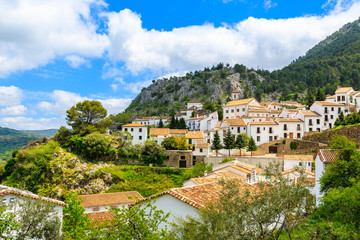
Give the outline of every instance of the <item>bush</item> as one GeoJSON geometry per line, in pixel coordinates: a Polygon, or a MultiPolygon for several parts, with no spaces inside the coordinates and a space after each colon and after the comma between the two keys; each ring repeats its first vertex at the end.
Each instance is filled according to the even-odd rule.
{"type": "Polygon", "coordinates": [[[93,158],[97,159],[104,156],[108,155],[110,148],[110,143],[105,135],[98,133],[93,133],[88,135],[84,138],[84,139],[82,143],[83,147],[83,155],[88,158],[93,158]]]}
{"type": "Polygon", "coordinates": [[[283,139],[282,142],[282,144],[286,144],[286,139],[283,139]]]}
{"type": "Polygon", "coordinates": [[[290,144],[290,149],[292,150],[296,150],[297,148],[298,143],[293,141],[291,141],[290,144]]]}

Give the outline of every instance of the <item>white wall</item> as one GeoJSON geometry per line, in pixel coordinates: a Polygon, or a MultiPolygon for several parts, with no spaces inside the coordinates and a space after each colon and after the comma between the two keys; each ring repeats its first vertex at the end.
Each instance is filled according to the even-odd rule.
{"type": "MultiPolygon", "coordinates": [[[[318,206],[320,203],[320,198],[321,198],[323,194],[320,193],[320,179],[323,174],[324,170],[324,163],[321,161],[319,156],[317,155],[316,154],[315,163],[315,175],[316,181],[315,186],[313,189],[313,193],[315,194],[316,200],[316,205],[318,206]]],[[[320,152],[319,154],[321,154],[320,152]]]]}
{"type": "Polygon", "coordinates": [[[312,171],[312,161],[308,161],[294,160],[284,160],[284,171],[290,169],[297,167],[301,167],[309,171],[312,171]]]}
{"type": "Polygon", "coordinates": [[[140,143],[144,143],[147,139],[147,127],[123,127],[122,130],[124,132],[126,131],[130,133],[132,137],[132,143],[135,144],[140,143]],[[141,136],[141,140],[140,138],[141,136]]]}

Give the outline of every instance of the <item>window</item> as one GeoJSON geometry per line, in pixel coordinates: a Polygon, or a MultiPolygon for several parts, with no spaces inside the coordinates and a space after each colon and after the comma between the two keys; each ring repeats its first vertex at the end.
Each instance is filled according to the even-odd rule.
{"type": "Polygon", "coordinates": [[[257,141],[260,142],[260,136],[257,136],[257,141]]]}
{"type": "Polygon", "coordinates": [[[299,162],[299,166],[302,166],[302,162],[299,162]]]}
{"type": "Polygon", "coordinates": [[[3,203],[1,204],[6,204],[7,200],[6,198],[3,198],[1,202],[3,203]]]}
{"type": "Polygon", "coordinates": [[[330,119],[333,119],[333,115],[330,115],[330,119]]]}
{"type": "Polygon", "coordinates": [[[242,108],[242,111],[245,112],[247,110],[244,108],[242,108]]]}
{"type": "Polygon", "coordinates": [[[311,162],[308,162],[308,166],[310,167],[311,166],[311,162]]]}
{"type": "Polygon", "coordinates": [[[139,136],[139,140],[142,140],[142,136],[139,136]]]}
{"type": "Polygon", "coordinates": [[[193,161],[193,166],[196,165],[196,161],[193,161]]]}
{"type": "Polygon", "coordinates": [[[326,106],[324,110],[325,114],[329,113],[328,112],[328,110],[326,106]]]}
{"type": "Polygon", "coordinates": [[[139,132],[142,132],[142,128],[139,128],[139,132]]]}
{"type": "Polygon", "coordinates": [[[312,126],[313,125],[312,120],[313,119],[309,119],[309,125],[312,126]]]}
{"type": "Polygon", "coordinates": [[[342,101],[345,101],[345,96],[342,96],[342,101]]]}
{"type": "Polygon", "coordinates": [[[273,127],[269,127],[269,133],[273,133],[272,128],[273,127]]]}
{"type": "Polygon", "coordinates": [[[301,134],[299,133],[297,133],[297,137],[298,139],[301,138],[301,134]]]}
{"type": "Polygon", "coordinates": [[[320,119],[317,119],[316,122],[318,124],[320,124],[320,119]]]}
{"type": "Polygon", "coordinates": [[[186,168],[186,161],[179,161],[179,168],[186,168]]]}
{"type": "Polygon", "coordinates": [[[284,133],[284,138],[287,138],[287,133],[284,133]]]}
{"type": "Polygon", "coordinates": [[[237,127],[237,133],[240,133],[240,127],[237,127]]]}
{"type": "Polygon", "coordinates": [[[287,124],[284,124],[284,130],[287,130],[287,124]]]}
{"type": "Polygon", "coordinates": [[[309,131],[312,132],[313,131],[312,128],[309,128],[309,131]]]}
{"type": "Polygon", "coordinates": [[[334,111],[334,107],[331,107],[331,111],[334,111]]]}
{"type": "Polygon", "coordinates": [[[325,121],[328,121],[328,115],[325,115],[325,121]]]}
{"type": "Polygon", "coordinates": [[[341,101],[341,100],[340,96],[337,96],[337,101],[341,101]]]}
{"type": "Polygon", "coordinates": [[[297,124],[297,130],[300,131],[301,129],[300,124],[297,124]]]}
{"type": "Polygon", "coordinates": [[[237,112],[240,112],[240,109],[237,109],[237,112]]]}
{"type": "Polygon", "coordinates": [[[227,110],[224,112],[229,113],[229,111],[227,110]]]}
{"type": "Polygon", "coordinates": [[[129,130],[126,128],[123,130],[127,132],[129,130]]]}
{"type": "Polygon", "coordinates": [[[341,108],[339,106],[338,110],[338,114],[342,113],[341,112],[341,108]]]}
{"type": "Polygon", "coordinates": [[[231,113],[234,113],[234,109],[231,109],[231,113]]]}
{"type": "Polygon", "coordinates": [[[133,132],[133,128],[131,128],[131,132],[133,132]]]}
{"type": "Polygon", "coordinates": [[[257,133],[260,133],[260,127],[257,127],[257,133]]]}
{"type": "Polygon", "coordinates": [[[273,137],[271,136],[269,136],[269,142],[272,141],[273,141],[273,137]]]}
{"type": "Polygon", "coordinates": [[[201,147],[199,150],[202,154],[203,150],[201,147]]]}
{"type": "Polygon", "coordinates": [[[187,158],[184,156],[180,156],[181,161],[182,160],[185,160],[187,158]]]}

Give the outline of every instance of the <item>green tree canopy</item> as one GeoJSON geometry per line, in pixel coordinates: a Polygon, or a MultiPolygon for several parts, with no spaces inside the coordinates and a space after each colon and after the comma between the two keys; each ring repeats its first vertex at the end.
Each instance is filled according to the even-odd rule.
{"type": "Polygon", "coordinates": [[[88,135],[84,137],[84,141],[82,142],[83,148],[83,155],[88,158],[91,159],[97,159],[101,157],[105,156],[109,154],[110,147],[110,143],[108,139],[105,135],[96,132],[88,135]]]}
{"type": "Polygon", "coordinates": [[[218,150],[222,149],[223,147],[221,143],[220,138],[218,131],[216,131],[214,135],[214,138],[212,144],[211,149],[216,151],[216,155],[218,155],[218,150]]]}
{"type": "Polygon", "coordinates": [[[112,121],[110,118],[106,118],[107,114],[107,111],[102,105],[99,101],[91,100],[87,100],[78,103],[70,109],[66,111],[66,116],[67,124],[72,127],[74,132],[78,134],[85,135],[94,132],[99,132],[104,133],[109,126],[111,125],[112,121]]]}
{"type": "Polygon", "coordinates": [[[252,152],[257,150],[257,146],[254,139],[252,138],[254,137],[251,137],[248,144],[247,149],[249,151],[251,151],[251,155],[252,157],[252,152]]]}
{"type": "Polygon", "coordinates": [[[176,150],[177,148],[177,142],[175,137],[174,136],[170,136],[165,138],[164,138],[162,142],[161,143],[162,146],[167,150],[176,150]]]}
{"type": "Polygon", "coordinates": [[[231,132],[230,129],[231,128],[228,128],[226,134],[225,138],[224,139],[224,148],[229,150],[229,157],[230,155],[230,150],[234,148],[235,146],[235,141],[234,137],[231,132]]]}
{"type": "Polygon", "coordinates": [[[242,149],[248,146],[249,140],[250,140],[248,136],[246,135],[248,134],[243,133],[241,134],[239,134],[236,139],[235,143],[235,147],[239,149],[240,151],[240,156],[242,153],[242,149]]]}

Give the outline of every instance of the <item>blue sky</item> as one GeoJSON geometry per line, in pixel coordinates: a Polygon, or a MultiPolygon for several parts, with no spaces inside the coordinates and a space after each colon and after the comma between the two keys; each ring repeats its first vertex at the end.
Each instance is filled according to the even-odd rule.
{"type": "Polygon", "coordinates": [[[302,0],[259,0],[255,1],[239,0],[183,0],[173,1],[159,0],[153,1],[117,0],[16,0],[12,1],[0,0],[0,81],[0,126],[18,129],[37,129],[56,128],[65,124],[65,111],[75,104],[85,99],[99,99],[111,114],[123,111],[142,88],[148,86],[152,80],[163,76],[176,75],[214,65],[220,62],[233,64],[242,63],[249,67],[269,69],[270,70],[282,68],[298,57],[305,54],[307,50],[348,22],[358,19],[360,15],[360,0],[302,0]]]}

